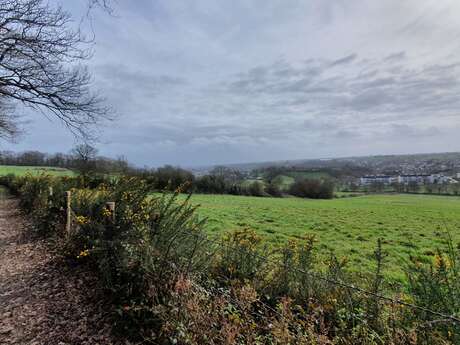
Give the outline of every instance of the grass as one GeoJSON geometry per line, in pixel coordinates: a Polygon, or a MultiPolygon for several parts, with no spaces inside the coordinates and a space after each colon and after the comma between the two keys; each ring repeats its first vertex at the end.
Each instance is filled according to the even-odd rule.
{"type": "Polygon", "coordinates": [[[282,175],[278,175],[273,181],[279,185],[281,189],[286,190],[294,183],[296,179],[304,179],[306,178],[313,179],[330,178],[330,175],[328,173],[319,171],[318,172],[312,171],[314,172],[303,172],[293,171],[289,172],[286,172],[288,173],[282,175]]]}
{"type": "Polygon", "coordinates": [[[16,166],[0,165],[0,176],[11,174],[17,175],[18,176],[22,176],[28,174],[36,175],[44,173],[56,176],[73,176],[74,172],[70,170],[63,168],[52,167],[26,166],[16,166]]]}
{"type": "Polygon", "coordinates": [[[359,272],[370,272],[373,268],[372,258],[378,238],[382,238],[384,251],[388,253],[385,266],[386,276],[392,280],[405,281],[404,264],[413,255],[421,261],[432,261],[435,249],[444,245],[446,231],[450,232],[456,244],[460,239],[460,198],[452,197],[417,195],[396,195],[370,195],[329,200],[311,200],[295,198],[264,198],[223,195],[192,195],[192,202],[202,206],[197,210],[200,216],[208,218],[207,231],[212,234],[220,234],[226,231],[242,228],[251,228],[263,236],[268,243],[275,246],[292,238],[299,237],[305,234],[314,234],[318,241],[317,247],[320,254],[326,255],[332,251],[342,257],[347,257],[350,262],[349,267],[359,272]]]}

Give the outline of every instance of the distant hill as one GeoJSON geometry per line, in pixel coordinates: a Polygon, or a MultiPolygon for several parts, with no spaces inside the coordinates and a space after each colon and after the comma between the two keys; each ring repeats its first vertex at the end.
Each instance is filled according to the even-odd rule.
{"type": "MultiPolygon", "coordinates": [[[[261,162],[257,162],[230,164],[224,165],[243,172],[247,172],[256,169],[261,169],[272,166],[290,167],[298,169],[338,169],[346,167],[353,167],[364,168],[374,173],[417,173],[424,172],[429,173],[442,172],[451,174],[460,172],[460,152],[447,152],[445,153],[424,153],[420,154],[388,155],[362,156],[335,158],[313,159],[287,160],[261,162]]],[[[206,167],[196,167],[192,169],[195,173],[204,173],[212,169],[213,165],[206,167]]]]}

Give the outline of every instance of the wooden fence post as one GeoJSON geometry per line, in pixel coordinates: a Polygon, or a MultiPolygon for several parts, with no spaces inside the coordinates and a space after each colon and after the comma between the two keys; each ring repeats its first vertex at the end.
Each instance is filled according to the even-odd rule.
{"type": "Polygon", "coordinates": [[[116,216],[115,213],[115,204],[116,206],[115,202],[106,202],[106,206],[109,211],[110,209],[112,220],[112,222],[115,223],[116,216]]]}
{"type": "Polygon", "coordinates": [[[51,186],[49,186],[49,191],[48,202],[48,206],[50,207],[52,206],[52,202],[51,198],[53,197],[53,187],[51,186]]]}
{"type": "Polygon", "coordinates": [[[66,222],[66,231],[67,235],[70,235],[71,229],[71,191],[66,191],[66,203],[67,207],[66,212],[67,217],[66,222]]]}

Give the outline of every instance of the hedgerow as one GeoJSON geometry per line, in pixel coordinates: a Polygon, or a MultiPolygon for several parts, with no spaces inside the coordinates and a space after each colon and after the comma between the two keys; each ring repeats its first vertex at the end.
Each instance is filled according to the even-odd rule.
{"type": "Polygon", "coordinates": [[[457,269],[459,250],[451,245],[446,253],[439,251],[435,262],[428,264],[415,261],[408,263],[408,286],[399,291],[388,291],[382,277],[385,256],[379,243],[375,252],[376,272],[362,283],[368,294],[355,287],[357,278],[348,273],[346,260],[332,256],[325,262],[315,254],[315,238],[308,236],[290,241],[279,248],[269,249],[261,238],[249,229],[226,233],[223,238],[209,238],[204,231],[204,221],[197,217],[189,198],[179,198],[181,186],[174,193],[152,196],[148,185],[142,178],[84,179],[73,177],[7,177],[0,178],[1,183],[19,196],[21,208],[33,218],[37,234],[57,240],[60,250],[74,264],[91,266],[114,303],[116,329],[129,338],[149,343],[200,344],[455,344],[460,342],[460,329],[456,323],[435,314],[411,308],[404,304],[414,303],[442,314],[459,315],[460,280],[457,269]],[[71,191],[72,199],[73,224],[69,233],[65,231],[66,191],[71,191]],[[380,297],[389,293],[405,303],[396,303],[380,297]],[[115,202],[115,212],[107,207],[107,202],[115,202]]]}

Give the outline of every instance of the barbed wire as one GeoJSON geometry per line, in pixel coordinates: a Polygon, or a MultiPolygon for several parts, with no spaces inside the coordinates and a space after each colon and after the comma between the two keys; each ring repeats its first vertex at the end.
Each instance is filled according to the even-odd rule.
{"type": "MultiPolygon", "coordinates": [[[[440,312],[398,299],[393,298],[374,292],[365,289],[354,285],[326,277],[316,272],[307,271],[294,267],[285,266],[286,269],[323,281],[330,284],[358,292],[369,297],[371,296],[386,302],[400,305],[428,313],[443,318],[444,322],[446,320],[460,324],[460,318],[454,315],[451,315],[440,312]]],[[[228,246],[228,244],[224,244],[220,241],[216,239],[211,239],[204,235],[191,232],[182,231],[183,234],[194,237],[212,244],[220,246],[228,246]]],[[[245,251],[244,249],[237,247],[231,247],[235,250],[246,255],[250,255],[267,262],[271,262],[272,258],[257,253],[245,251]]]]}

